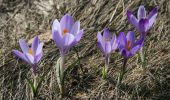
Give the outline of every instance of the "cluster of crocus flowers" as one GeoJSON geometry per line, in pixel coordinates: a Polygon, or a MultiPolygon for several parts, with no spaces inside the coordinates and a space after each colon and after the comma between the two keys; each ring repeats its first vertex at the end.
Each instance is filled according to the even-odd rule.
{"type": "Polygon", "coordinates": [[[97,41],[98,45],[99,49],[100,49],[105,57],[105,67],[104,67],[102,72],[102,76],[105,80],[107,72],[109,66],[109,62],[111,53],[113,53],[117,48],[118,43],[117,45],[117,39],[115,33],[112,37],[108,29],[104,29],[103,35],[103,37],[99,31],[97,35],[98,43],[97,41]]]}
{"type": "Polygon", "coordinates": [[[61,57],[59,58],[57,62],[58,62],[57,66],[56,67],[56,71],[58,84],[60,89],[61,96],[65,95],[64,94],[64,72],[66,68],[64,64],[65,62],[65,56],[67,52],[68,54],[69,49],[75,45],[79,42],[83,34],[83,30],[80,30],[80,23],[79,21],[75,22],[74,23],[74,19],[68,14],[65,15],[61,18],[60,23],[56,18],[54,21],[52,27],[52,37],[57,47],[58,49],[59,47],[60,55],[61,57]]]}
{"type": "Polygon", "coordinates": [[[13,50],[13,53],[19,58],[23,60],[32,66],[33,73],[36,74],[38,62],[40,61],[43,55],[42,49],[43,47],[43,43],[40,43],[39,38],[36,36],[33,41],[32,45],[30,48],[28,45],[25,41],[26,40],[20,39],[19,42],[20,46],[22,50],[22,52],[21,52],[17,50],[13,50]]]}
{"type": "Polygon", "coordinates": [[[138,10],[137,17],[138,18],[136,18],[129,9],[127,12],[127,17],[129,21],[138,31],[139,32],[140,32],[142,36],[145,36],[148,31],[154,23],[156,19],[158,10],[158,8],[156,7],[150,12],[148,16],[147,17],[147,13],[144,6],[142,5],[141,5],[138,10]]]}
{"type": "MultiPolygon", "coordinates": [[[[142,35],[137,40],[134,32],[130,31],[129,31],[126,36],[124,32],[120,32],[118,39],[115,34],[113,35],[112,36],[107,28],[105,28],[102,35],[99,31],[97,37],[98,41],[97,42],[98,46],[105,58],[105,65],[102,71],[102,78],[106,79],[106,75],[108,70],[111,53],[116,52],[114,51],[118,48],[120,53],[124,58],[123,67],[122,65],[118,80],[118,85],[120,84],[126,71],[126,64],[128,59],[133,56],[143,47],[144,41],[146,34],[153,24],[155,22],[157,14],[158,9],[156,8],[155,8],[150,12],[148,16],[146,16],[146,11],[144,6],[140,6],[138,10],[138,17],[136,18],[129,9],[127,12],[127,16],[129,21],[138,31],[142,35]]],[[[53,22],[52,27],[52,37],[56,45],[60,52],[60,56],[55,67],[56,68],[56,72],[57,80],[60,90],[61,98],[64,94],[64,71],[65,73],[67,67],[65,67],[65,58],[71,47],[75,46],[80,40],[83,34],[83,29],[80,29],[80,23],[79,21],[75,22],[73,18],[68,14],[67,14],[62,17],[60,21],[59,22],[56,18],[53,22]]],[[[32,66],[32,71],[33,69],[34,76],[36,76],[37,70],[37,66],[43,55],[42,49],[44,44],[39,42],[41,41],[36,37],[35,37],[31,46],[30,48],[27,43],[22,39],[19,40],[19,43],[22,50],[22,52],[21,52],[17,50],[13,50],[13,52],[16,56],[20,58],[32,66]]],[[[36,85],[34,85],[33,90],[34,92],[36,87],[36,85]]],[[[34,82],[36,83],[36,78],[34,78],[35,80],[34,82]]],[[[31,85],[32,87],[32,83],[30,83],[31,85]]]]}

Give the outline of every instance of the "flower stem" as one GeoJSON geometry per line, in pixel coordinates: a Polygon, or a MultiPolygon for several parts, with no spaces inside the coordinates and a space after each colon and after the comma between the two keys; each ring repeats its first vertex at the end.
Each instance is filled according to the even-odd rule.
{"type": "Polygon", "coordinates": [[[61,55],[61,60],[60,65],[61,63],[60,67],[61,65],[60,70],[60,77],[61,83],[59,85],[61,97],[62,99],[65,93],[64,92],[64,74],[65,60],[65,55],[63,55],[65,54],[61,55]]]}
{"type": "Polygon", "coordinates": [[[106,79],[107,75],[108,68],[109,66],[110,56],[108,54],[105,58],[105,65],[102,71],[102,78],[105,79],[106,79]]]}
{"type": "Polygon", "coordinates": [[[37,88],[37,84],[38,86],[37,79],[37,66],[38,68],[37,64],[35,64],[32,66],[33,76],[33,84],[34,90],[32,90],[33,92],[33,97],[36,98],[37,96],[37,91],[38,93],[37,88]]]}
{"type": "Polygon", "coordinates": [[[118,79],[117,84],[117,88],[121,83],[123,78],[125,73],[126,73],[126,68],[127,60],[129,59],[125,58],[124,59],[123,66],[121,68],[118,79]]]}
{"type": "Polygon", "coordinates": [[[37,75],[35,73],[33,76],[33,84],[35,91],[34,92],[34,96],[33,94],[34,98],[37,97],[37,75]]]}
{"type": "Polygon", "coordinates": [[[142,63],[142,67],[146,66],[145,65],[145,56],[143,47],[141,48],[139,54],[140,52],[140,58],[142,63]]]}

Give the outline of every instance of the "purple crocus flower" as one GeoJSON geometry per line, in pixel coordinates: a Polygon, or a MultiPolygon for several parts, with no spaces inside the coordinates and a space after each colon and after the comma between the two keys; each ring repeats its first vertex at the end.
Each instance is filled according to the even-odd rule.
{"type": "Polygon", "coordinates": [[[73,46],[79,41],[80,41],[81,38],[83,34],[83,30],[80,30],[80,23],[79,21],[75,22],[74,23],[74,19],[68,14],[65,15],[61,18],[60,23],[56,18],[54,21],[52,27],[52,37],[55,42],[56,46],[59,48],[61,56],[62,55],[63,55],[68,52],[69,49],[73,46]]]}
{"type": "Polygon", "coordinates": [[[155,21],[157,16],[158,8],[156,7],[150,12],[148,16],[146,16],[146,12],[147,13],[144,6],[142,5],[141,5],[138,10],[137,17],[138,18],[136,18],[129,9],[127,12],[127,16],[130,23],[140,32],[142,36],[145,36],[147,32],[151,27],[155,21]]]}
{"type": "Polygon", "coordinates": [[[103,35],[103,37],[99,31],[97,35],[98,43],[97,41],[99,49],[101,50],[105,57],[105,66],[102,71],[102,76],[104,80],[106,77],[107,72],[108,70],[110,58],[110,54],[117,49],[118,43],[117,44],[117,39],[115,33],[112,37],[108,29],[104,29],[103,35]]]}
{"type": "Polygon", "coordinates": [[[117,49],[117,44],[118,46],[117,42],[117,39],[115,33],[112,37],[110,34],[109,30],[108,29],[104,29],[103,35],[103,37],[99,31],[97,35],[98,42],[98,46],[99,48],[105,56],[107,56],[111,54],[111,53],[117,49]]]}
{"type": "Polygon", "coordinates": [[[120,32],[119,36],[118,37],[118,46],[119,50],[123,56],[127,59],[133,56],[136,52],[140,50],[140,49],[143,45],[144,41],[144,37],[139,38],[141,39],[136,40],[135,37],[135,33],[131,31],[129,31],[126,36],[125,36],[124,32],[120,32]]]}
{"type": "Polygon", "coordinates": [[[35,75],[36,71],[38,62],[40,61],[43,55],[42,49],[43,47],[43,43],[40,43],[39,38],[36,36],[33,41],[32,45],[30,48],[28,45],[25,41],[26,40],[20,39],[19,42],[20,46],[22,50],[22,52],[21,52],[17,50],[13,50],[12,52],[19,58],[20,58],[31,65],[33,69],[33,72],[35,75]]]}

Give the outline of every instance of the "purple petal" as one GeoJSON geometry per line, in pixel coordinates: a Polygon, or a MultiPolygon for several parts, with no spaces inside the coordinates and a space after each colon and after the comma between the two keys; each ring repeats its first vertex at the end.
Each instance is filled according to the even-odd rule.
{"type": "Polygon", "coordinates": [[[104,47],[105,49],[105,43],[104,42],[106,41],[103,41],[103,38],[100,32],[98,32],[97,36],[98,42],[97,43],[100,50],[104,53],[105,51],[104,47]]]}
{"type": "Polygon", "coordinates": [[[80,22],[78,20],[73,26],[71,30],[71,34],[76,35],[77,35],[80,30],[80,22]]]}
{"type": "Polygon", "coordinates": [[[65,29],[67,29],[69,32],[70,34],[73,24],[74,26],[74,21],[72,17],[73,16],[71,16],[68,14],[67,14],[63,16],[60,22],[61,27],[62,31],[65,29]]]}
{"type": "Polygon", "coordinates": [[[35,56],[34,62],[37,63],[40,61],[43,55],[42,51],[40,54],[39,52],[39,54],[35,56]]]}
{"type": "Polygon", "coordinates": [[[43,44],[45,43],[40,43],[38,46],[37,50],[36,51],[36,55],[40,55],[38,54],[42,53],[43,44]]]}
{"type": "Polygon", "coordinates": [[[156,7],[149,13],[148,17],[149,21],[149,27],[151,27],[155,21],[157,16],[158,8],[156,7]]]}
{"type": "Polygon", "coordinates": [[[64,45],[63,40],[61,36],[58,32],[59,31],[55,31],[52,33],[52,37],[56,45],[59,49],[62,49],[63,45],[64,45]]]}
{"type": "Polygon", "coordinates": [[[107,39],[111,39],[112,36],[110,34],[109,29],[105,28],[107,29],[104,29],[103,36],[103,38],[107,39]]]}
{"type": "Polygon", "coordinates": [[[98,47],[103,54],[105,50],[104,49],[101,43],[98,41],[97,44],[98,47]]]}
{"type": "Polygon", "coordinates": [[[136,54],[137,50],[138,52],[141,47],[142,46],[138,45],[134,47],[130,50],[130,51],[132,55],[136,54]]]}
{"type": "Polygon", "coordinates": [[[131,41],[131,42],[132,48],[135,42],[135,33],[131,31],[130,30],[127,34],[126,39],[127,37],[127,41],[131,41]]]}
{"type": "Polygon", "coordinates": [[[17,50],[12,50],[12,53],[17,56],[17,57],[22,59],[23,60],[28,63],[30,63],[23,53],[17,50]]]}
{"type": "Polygon", "coordinates": [[[100,32],[98,32],[97,37],[98,41],[102,42],[103,40],[103,38],[100,32]]]}
{"type": "Polygon", "coordinates": [[[34,64],[34,58],[31,54],[27,53],[26,52],[26,57],[31,64],[34,64]]]}
{"type": "Polygon", "coordinates": [[[128,20],[132,25],[138,29],[139,27],[138,26],[138,22],[139,22],[136,18],[132,13],[132,12],[128,10],[127,12],[127,16],[128,20]]]}
{"type": "Polygon", "coordinates": [[[128,59],[129,58],[133,56],[131,52],[127,50],[123,49],[122,48],[121,53],[124,57],[128,59]]]}
{"type": "Polygon", "coordinates": [[[103,49],[104,47],[105,41],[104,41],[102,36],[100,32],[99,31],[97,35],[98,43],[99,41],[102,47],[103,49]]]}
{"type": "Polygon", "coordinates": [[[127,55],[129,55],[128,51],[124,49],[120,49],[120,51],[121,55],[125,57],[125,58],[129,58],[129,56],[127,55]]]}
{"type": "Polygon", "coordinates": [[[65,47],[69,47],[74,41],[75,38],[74,35],[70,34],[67,34],[63,39],[64,45],[65,47]]]}
{"type": "Polygon", "coordinates": [[[19,42],[21,48],[23,52],[23,53],[27,53],[29,49],[29,47],[25,41],[26,40],[20,39],[19,42]]]}
{"type": "Polygon", "coordinates": [[[62,35],[61,28],[59,21],[56,19],[55,19],[52,26],[52,33],[55,33],[53,32],[58,31],[59,34],[62,35]]]}
{"type": "Polygon", "coordinates": [[[111,42],[107,41],[106,43],[105,41],[105,50],[104,51],[106,55],[111,53],[112,49],[111,46],[111,42]]]}
{"type": "Polygon", "coordinates": [[[138,20],[142,19],[140,18],[145,18],[146,16],[146,11],[144,6],[143,5],[139,7],[138,12],[138,20]]]}
{"type": "Polygon", "coordinates": [[[139,29],[140,33],[144,35],[145,34],[146,34],[149,29],[148,30],[149,24],[149,23],[148,19],[141,19],[139,22],[139,29]]]}
{"type": "Polygon", "coordinates": [[[75,35],[76,42],[80,41],[81,38],[84,32],[82,31],[84,30],[80,30],[76,36],[75,35]]]}
{"type": "Polygon", "coordinates": [[[117,41],[116,34],[114,34],[111,41],[112,49],[113,51],[116,50],[118,45],[117,41]]]}
{"type": "Polygon", "coordinates": [[[149,14],[147,18],[149,19],[156,14],[157,14],[158,10],[158,8],[156,6],[149,14]]]}
{"type": "Polygon", "coordinates": [[[129,58],[133,56],[131,53],[132,52],[127,51],[126,54],[126,58],[129,58]]]}
{"type": "Polygon", "coordinates": [[[120,33],[118,37],[118,48],[121,49],[126,47],[127,41],[126,37],[124,33],[125,32],[120,32],[120,33]]]}
{"type": "Polygon", "coordinates": [[[33,41],[32,45],[33,53],[35,54],[38,47],[40,41],[39,40],[38,36],[36,36],[33,41]]]}
{"type": "Polygon", "coordinates": [[[141,36],[135,43],[135,45],[139,45],[143,46],[144,45],[144,41],[145,37],[141,36]]]}

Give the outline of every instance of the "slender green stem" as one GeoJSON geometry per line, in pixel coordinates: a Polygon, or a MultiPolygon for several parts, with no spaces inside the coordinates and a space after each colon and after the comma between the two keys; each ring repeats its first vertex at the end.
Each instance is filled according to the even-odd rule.
{"type": "Polygon", "coordinates": [[[145,65],[145,58],[144,49],[143,46],[140,50],[139,55],[140,53],[140,58],[142,63],[142,67],[146,66],[145,65]]]}
{"type": "Polygon", "coordinates": [[[126,73],[126,68],[127,60],[129,59],[125,58],[124,59],[123,66],[121,68],[118,79],[117,84],[117,88],[121,83],[123,78],[125,73],[126,73]]]}
{"type": "Polygon", "coordinates": [[[34,93],[34,97],[37,97],[37,75],[35,73],[33,76],[33,85],[35,90],[34,93]]]}
{"type": "Polygon", "coordinates": [[[37,85],[37,77],[38,76],[34,75],[34,86],[36,89],[37,85]]]}
{"type": "Polygon", "coordinates": [[[60,76],[61,84],[59,85],[61,96],[62,99],[65,93],[64,92],[64,77],[65,63],[65,55],[63,55],[62,54],[61,59],[60,65],[61,63],[60,67],[61,65],[60,70],[60,76]]]}
{"type": "Polygon", "coordinates": [[[105,65],[102,71],[102,78],[105,79],[106,79],[109,65],[110,60],[110,56],[108,54],[105,58],[105,65]]]}

